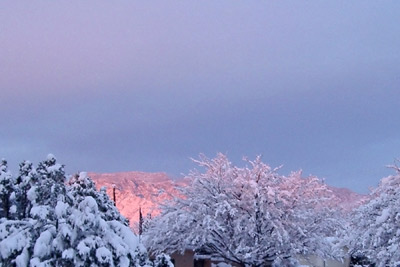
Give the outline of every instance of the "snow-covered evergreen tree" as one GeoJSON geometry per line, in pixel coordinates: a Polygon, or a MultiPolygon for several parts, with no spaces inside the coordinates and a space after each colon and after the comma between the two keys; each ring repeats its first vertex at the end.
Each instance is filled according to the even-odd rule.
{"type": "Polygon", "coordinates": [[[351,232],[354,234],[349,237],[351,253],[354,257],[365,258],[379,267],[383,267],[387,266],[394,267],[400,266],[400,168],[397,166],[392,166],[396,173],[381,180],[379,186],[370,193],[370,200],[358,208],[353,215],[351,232]]]}
{"type": "MultiPolygon", "coordinates": [[[[30,199],[36,206],[41,206],[50,208],[54,209],[57,204],[57,200],[65,198],[66,189],[65,184],[66,178],[64,169],[63,165],[57,163],[56,159],[53,154],[49,154],[46,160],[39,163],[37,169],[36,167],[36,172],[38,176],[38,179],[35,185],[34,192],[31,192],[30,199]]],[[[53,216],[53,214],[49,214],[49,216],[53,216]]],[[[53,217],[49,219],[53,219],[53,217]]]]}
{"type": "Polygon", "coordinates": [[[81,173],[72,178],[69,182],[70,186],[68,191],[75,201],[71,214],[62,214],[65,209],[61,208],[59,216],[64,217],[66,221],[66,225],[63,230],[59,232],[58,238],[60,246],[60,251],[69,251],[63,257],[67,262],[71,261],[77,266],[87,266],[91,265],[106,266],[143,266],[151,264],[148,260],[146,250],[138,243],[138,239],[128,227],[128,222],[118,211],[106,194],[102,191],[98,192],[92,180],[88,177],[86,173],[81,173]],[[68,244],[63,243],[63,240],[68,240],[68,244]]]}
{"type": "Polygon", "coordinates": [[[14,180],[3,162],[1,168],[1,176],[2,180],[8,179],[14,181],[11,195],[17,192],[15,199],[16,217],[12,218],[5,213],[1,213],[0,222],[0,267],[11,266],[23,267],[66,266],[153,266],[148,257],[146,250],[128,226],[128,222],[118,211],[111,201],[103,191],[97,191],[92,180],[84,173],[73,176],[67,184],[63,166],[57,163],[56,159],[53,155],[49,155],[46,160],[42,162],[35,169],[29,161],[21,163],[19,176],[14,180]]]}
{"type": "Polygon", "coordinates": [[[18,213],[18,218],[21,219],[25,218],[29,216],[32,205],[27,195],[29,190],[33,185],[37,183],[38,177],[32,163],[28,161],[23,161],[19,166],[19,174],[16,180],[16,201],[18,213]]]}
{"type": "Polygon", "coordinates": [[[69,185],[69,192],[74,198],[78,203],[82,200],[87,196],[92,196],[95,200],[98,206],[101,215],[103,219],[107,221],[112,220],[116,220],[127,226],[129,225],[129,221],[119,213],[112,200],[108,196],[106,192],[106,188],[102,187],[98,192],[94,182],[88,177],[86,172],[80,172],[82,173],[72,176],[68,183],[69,185]]]}
{"type": "Polygon", "coordinates": [[[314,177],[301,178],[301,172],[293,173],[287,177],[277,174],[277,170],[261,162],[260,158],[248,162],[250,167],[240,168],[232,165],[225,155],[219,154],[213,161],[203,157],[197,163],[206,169],[204,173],[194,171],[189,174],[191,186],[180,188],[183,196],[163,205],[161,215],[153,219],[148,230],[144,234],[145,243],[153,251],[170,253],[191,248],[216,256],[243,266],[266,266],[272,264],[279,266],[288,266],[297,264],[296,255],[300,254],[307,255],[314,254],[326,258],[339,256],[338,251],[334,251],[328,237],[334,236],[336,230],[342,227],[341,222],[333,217],[334,213],[331,208],[332,194],[320,180],[314,177]]]}
{"type": "Polygon", "coordinates": [[[16,213],[15,196],[14,179],[11,174],[8,170],[7,161],[3,158],[0,162],[0,199],[1,203],[0,208],[0,218],[4,217],[7,219],[11,219],[12,215],[16,213]]]}

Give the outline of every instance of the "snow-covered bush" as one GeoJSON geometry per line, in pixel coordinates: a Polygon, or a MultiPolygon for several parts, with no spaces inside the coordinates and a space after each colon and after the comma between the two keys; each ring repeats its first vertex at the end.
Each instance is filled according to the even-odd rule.
{"type": "Polygon", "coordinates": [[[213,160],[203,157],[196,163],[205,168],[205,172],[192,171],[189,176],[192,185],[180,188],[183,196],[161,206],[161,215],[153,219],[148,230],[144,234],[144,242],[153,251],[170,253],[192,248],[243,266],[264,266],[275,262],[275,266],[286,266],[296,263],[296,255],[318,255],[324,258],[339,256],[339,251],[332,250],[332,242],[326,238],[334,236],[342,227],[341,221],[334,216],[332,194],[324,183],[315,177],[301,178],[301,172],[295,172],[286,177],[278,174],[276,170],[263,163],[259,157],[254,161],[247,161],[250,167],[240,168],[231,164],[225,155],[220,154],[213,160]]]}
{"type": "Polygon", "coordinates": [[[2,161],[0,168],[0,192],[2,208],[0,214],[0,266],[34,267],[53,266],[153,266],[147,255],[147,251],[128,226],[128,221],[121,215],[105,193],[97,191],[92,180],[84,172],[74,176],[66,183],[66,177],[63,166],[57,163],[56,158],[50,154],[45,161],[39,163],[38,167],[34,168],[31,163],[26,161],[20,164],[20,173],[15,180],[7,170],[6,162],[2,161]]]}
{"type": "Polygon", "coordinates": [[[356,210],[353,216],[351,228],[353,235],[349,237],[350,251],[353,256],[359,258],[365,258],[379,267],[390,266],[400,266],[400,168],[396,166],[392,166],[396,173],[395,174],[382,179],[378,187],[371,192],[369,201],[356,210]]]}
{"type": "Polygon", "coordinates": [[[163,253],[161,253],[155,258],[154,263],[154,267],[174,267],[170,259],[170,256],[163,253]]]}

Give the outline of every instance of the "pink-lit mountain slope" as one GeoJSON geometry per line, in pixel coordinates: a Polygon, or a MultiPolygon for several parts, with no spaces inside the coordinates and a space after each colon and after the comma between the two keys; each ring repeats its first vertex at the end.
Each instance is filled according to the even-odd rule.
{"type": "MultiPolygon", "coordinates": [[[[95,182],[98,189],[103,186],[107,186],[107,192],[112,200],[112,185],[115,184],[116,188],[116,197],[117,207],[123,215],[129,219],[132,227],[137,229],[137,223],[139,219],[139,207],[141,207],[143,216],[150,214],[155,217],[160,212],[157,208],[158,204],[171,197],[179,193],[174,187],[176,185],[186,185],[188,182],[180,181],[176,182],[171,179],[164,173],[127,172],[120,173],[106,173],[102,174],[96,173],[89,173],[89,175],[95,182]]],[[[346,188],[338,188],[329,186],[338,201],[337,206],[348,211],[359,205],[362,201],[366,199],[366,196],[358,194],[346,188]]]]}
{"type": "Polygon", "coordinates": [[[98,189],[104,186],[107,188],[107,192],[112,200],[112,187],[115,183],[116,191],[116,206],[123,215],[130,220],[131,227],[136,228],[139,217],[139,207],[141,207],[143,216],[150,214],[155,217],[159,212],[157,209],[158,203],[170,198],[178,193],[175,187],[176,182],[171,179],[164,173],[127,172],[122,172],[118,173],[89,173],[89,175],[95,182],[98,189]]]}
{"type": "Polygon", "coordinates": [[[349,211],[357,207],[364,201],[367,199],[367,196],[356,193],[346,188],[339,188],[331,186],[328,187],[339,200],[338,206],[345,210],[345,211],[349,211]]]}

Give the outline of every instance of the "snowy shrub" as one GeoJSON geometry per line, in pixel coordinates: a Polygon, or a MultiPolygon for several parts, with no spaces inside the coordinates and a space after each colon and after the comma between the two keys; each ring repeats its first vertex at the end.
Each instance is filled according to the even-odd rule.
{"type": "Polygon", "coordinates": [[[21,266],[27,266],[22,263],[27,263],[30,256],[30,252],[29,252],[32,248],[33,243],[32,236],[32,232],[33,228],[31,222],[21,221],[16,221],[0,219],[0,263],[3,263],[4,266],[12,266],[12,263],[17,263],[21,266]]]}
{"type": "Polygon", "coordinates": [[[154,267],[173,267],[175,266],[171,263],[170,258],[169,256],[163,253],[162,253],[158,255],[154,261],[154,267]]]}

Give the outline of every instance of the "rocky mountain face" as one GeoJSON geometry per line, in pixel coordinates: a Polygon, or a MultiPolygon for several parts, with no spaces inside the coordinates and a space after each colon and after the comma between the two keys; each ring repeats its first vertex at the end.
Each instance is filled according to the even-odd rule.
{"type": "MultiPolygon", "coordinates": [[[[123,215],[129,219],[133,229],[137,229],[139,218],[139,208],[141,208],[143,216],[155,216],[159,214],[158,205],[164,201],[178,194],[178,192],[175,188],[176,185],[184,185],[188,184],[184,180],[174,181],[168,177],[165,173],[126,172],[125,172],[119,173],[89,173],[89,175],[95,182],[98,189],[104,186],[107,188],[107,192],[111,199],[113,199],[113,185],[115,185],[116,201],[116,206],[123,215]]],[[[366,196],[358,194],[348,189],[344,188],[329,187],[333,193],[339,200],[338,206],[348,211],[359,205],[362,201],[366,199],[366,196]]]]}

